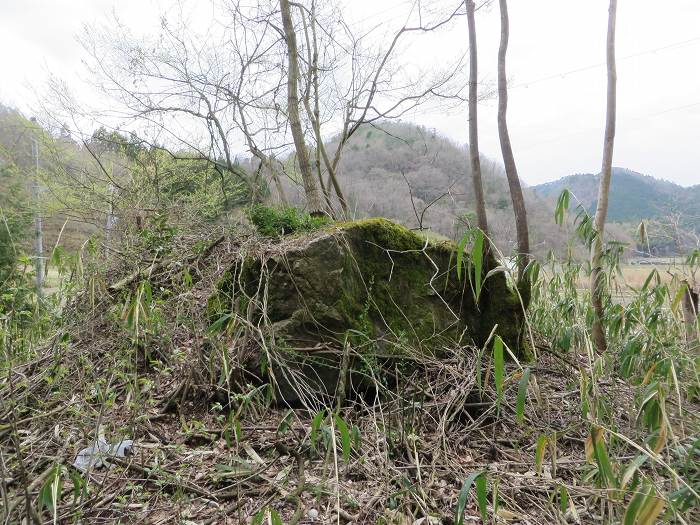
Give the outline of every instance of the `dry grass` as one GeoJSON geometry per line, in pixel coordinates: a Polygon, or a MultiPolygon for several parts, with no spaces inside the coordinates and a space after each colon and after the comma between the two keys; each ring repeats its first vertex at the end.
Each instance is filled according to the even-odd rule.
{"type": "MultiPolygon", "coordinates": [[[[71,480],[64,481],[64,495],[58,505],[58,523],[72,523],[78,516],[90,523],[246,523],[263,508],[274,508],[285,523],[413,523],[421,517],[434,517],[438,523],[451,523],[462,483],[473,471],[486,471],[491,491],[497,485],[502,515],[515,522],[545,525],[565,520],[555,501],[561,486],[566,487],[583,524],[603,522],[595,501],[606,496],[606,491],[580,482],[580,476],[592,467],[586,463],[584,446],[589,424],[580,416],[580,401],[570,365],[545,353],[535,369],[524,423],[518,424],[514,418],[518,371],[511,365],[504,403],[498,415],[493,387],[477,395],[474,348],[455,349],[454,358],[436,363],[424,363],[414,375],[405,377],[401,397],[388,390],[377,403],[356,399],[347,403],[338,414],[360,434],[347,462],[342,457],[339,433],[326,445],[311,446],[310,431],[314,414],[301,409],[293,412],[257,401],[240,413],[238,437],[227,423],[227,412],[213,407],[196,387],[173,407],[169,402],[184,382],[180,374],[145,373],[142,379],[155,383],[144,404],[130,403],[128,389],[115,383],[110,389],[115,396],[112,406],[89,399],[90,384],[83,384],[77,367],[64,380],[71,382],[72,396],[59,397],[45,386],[46,373],[35,374],[21,394],[31,405],[20,404],[4,415],[20,445],[21,456],[12,453],[7,433],[1,438],[9,472],[26,478],[10,483],[9,500],[16,520],[24,513],[22,483],[32,484],[33,499],[56,463],[68,468],[78,450],[90,444],[100,432],[113,442],[123,436],[135,439],[134,454],[109,469],[96,470],[88,474],[90,489],[86,497],[71,495],[75,485],[71,480]],[[541,470],[536,469],[536,443],[540,435],[553,436],[541,470]],[[25,467],[24,475],[17,470],[20,457],[25,467]],[[316,522],[308,518],[313,510],[319,512],[316,522]]],[[[77,343],[65,364],[89,355],[95,366],[107,372],[113,365],[104,347],[96,360],[92,352],[96,340],[77,343]]],[[[610,381],[605,390],[617,399],[621,427],[628,428],[624,407],[629,405],[631,393],[622,382],[610,381]]],[[[466,523],[475,522],[479,513],[474,501],[466,509],[466,523]]],[[[198,361],[200,350],[193,345],[186,349],[185,361],[198,361]]],[[[43,357],[52,359],[48,348],[43,357]]],[[[194,341],[179,341],[185,347],[194,341]]]]}
{"type": "MultiPolygon", "coordinates": [[[[499,522],[530,524],[611,523],[610,509],[625,499],[594,482],[595,465],[585,455],[591,420],[582,413],[580,374],[593,375],[594,365],[587,354],[554,355],[544,343],[538,345],[539,358],[533,366],[523,423],[517,422],[515,403],[522,371],[514,362],[507,365],[502,404],[498,404],[488,350],[481,361],[477,347],[448,348],[446,360],[415,359],[413,366],[397,374],[398,389],[375,384],[380,396],[369,398],[358,392],[339,408],[318,403],[310,410],[278,407],[246,384],[228,384],[218,354],[224,352],[231,370],[241,370],[240,349],[231,339],[207,336],[206,302],[219,278],[239,257],[248,240],[240,238],[222,241],[203,259],[188,260],[193,286],[182,288],[183,262],[161,266],[150,275],[155,290],[172,289],[157,302],[162,319],[147,341],[135,345],[119,319],[120,304],[127,294],[80,296],[65,316],[73,321],[60,332],[71,334],[67,345],[59,333],[29,361],[15,366],[0,380],[0,445],[5,523],[18,523],[27,516],[27,501],[33,509],[56,464],[60,466],[64,487],[55,509],[57,523],[231,524],[248,523],[263,509],[274,509],[286,525],[320,523],[451,524],[463,481],[473,472],[486,472],[490,500],[497,493],[499,501],[499,522]],[[127,436],[136,442],[131,456],[85,475],[87,491],[82,493],[72,465],[76,452],[94,442],[100,434],[113,442],[127,436]],[[343,455],[341,434],[334,418],[324,418],[314,446],[312,436],[313,418],[320,408],[337,413],[357,437],[346,460],[343,455]],[[559,499],[563,489],[568,493],[572,507],[562,512],[559,499]],[[541,464],[536,457],[540,436],[548,438],[541,464]]],[[[643,437],[635,423],[634,388],[608,374],[595,382],[617,431],[641,442],[643,437]]],[[[683,422],[671,408],[667,416],[675,432],[682,436],[683,425],[698,424],[698,411],[690,407],[683,422]]],[[[610,450],[613,463],[627,465],[637,452],[620,444],[610,450]]],[[[467,502],[465,523],[478,523],[479,511],[473,496],[467,502]]],[[[53,513],[45,506],[33,522],[52,519],[53,513]]],[[[129,272],[116,268],[107,274],[111,283],[129,272]]],[[[175,253],[192,253],[192,242],[175,253]]]]}
{"type": "MultiPolygon", "coordinates": [[[[684,264],[678,263],[664,263],[662,264],[636,265],[630,264],[621,264],[620,269],[621,275],[616,275],[615,286],[615,296],[622,298],[628,297],[634,294],[636,290],[641,289],[650,277],[651,273],[656,271],[661,283],[677,286],[681,281],[686,280],[698,286],[698,276],[692,273],[690,267],[684,264]]],[[[590,281],[582,272],[577,279],[577,286],[581,291],[590,290],[590,281]]]]}
{"type": "Polygon", "coordinates": [[[686,264],[676,263],[670,264],[666,263],[665,264],[637,265],[624,264],[620,266],[625,284],[633,288],[638,289],[642,287],[652,271],[656,269],[662,282],[667,284],[673,281],[674,276],[684,279],[691,279],[690,269],[686,264]]]}

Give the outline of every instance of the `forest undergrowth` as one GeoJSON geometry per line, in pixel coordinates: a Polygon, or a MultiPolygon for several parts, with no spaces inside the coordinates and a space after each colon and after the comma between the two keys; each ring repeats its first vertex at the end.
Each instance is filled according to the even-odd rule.
{"type": "MultiPolygon", "coordinates": [[[[619,272],[619,246],[609,245],[605,255],[608,294],[605,320],[610,349],[604,356],[594,352],[590,336],[591,313],[588,294],[576,285],[588,273],[587,264],[570,259],[532,263],[527,271],[534,288],[527,318],[534,359],[520,363],[496,335],[484,345],[447,348],[444,360],[411,353],[412,366],[392,367],[390,385],[368,370],[374,388],[324,401],[311,396],[305,406],[290,408],[275,402],[269,384],[244,380],[242,357],[252,347],[265,352],[270,369],[284,362],[283,350],[257,337],[261,328],[246,318],[211,320],[206,304],[222,274],[253,250],[283,249],[296,238],[266,239],[240,226],[196,231],[175,228],[159,218],[125,244],[120,255],[107,258],[91,244],[77,256],[56,252],[49,263],[60,277],[59,291],[40,302],[25,296],[22,280],[4,294],[0,331],[0,518],[3,523],[382,523],[386,524],[557,523],[691,524],[700,521],[700,388],[698,350],[680,311],[684,280],[693,280],[700,267],[700,253],[692,254],[676,276],[665,280],[653,269],[642,287],[628,288],[619,272]],[[100,442],[99,459],[76,469],[76,457],[80,451],[100,442]],[[613,293],[623,291],[630,299],[625,305],[612,302],[613,293]],[[130,448],[125,455],[111,453],[109,444],[130,448]]],[[[338,353],[352,353],[372,341],[355,339],[338,353]]]]}

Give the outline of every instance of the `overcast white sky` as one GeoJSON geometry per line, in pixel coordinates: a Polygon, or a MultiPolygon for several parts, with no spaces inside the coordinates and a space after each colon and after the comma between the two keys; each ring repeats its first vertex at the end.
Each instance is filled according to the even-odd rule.
{"type": "MultiPolygon", "coordinates": [[[[536,184],[573,173],[599,171],[605,110],[605,36],[608,0],[509,0],[511,35],[507,67],[510,80],[509,126],[520,175],[529,184],[536,184]]],[[[619,0],[617,49],[618,61],[618,122],[614,164],[685,185],[700,184],[700,0],[619,0]]],[[[80,90],[82,49],[74,38],[84,23],[102,22],[115,12],[125,24],[144,32],[158,24],[160,13],[175,3],[164,0],[0,0],[0,101],[29,113],[33,89],[40,90],[49,70],[80,90]]],[[[401,26],[413,0],[345,0],[347,19],[366,26],[381,23],[388,32],[401,26]]],[[[466,21],[462,19],[446,34],[436,36],[406,50],[405,62],[438,63],[467,49],[466,21]]],[[[499,32],[498,8],[494,7],[477,15],[481,79],[485,82],[494,81],[499,32]]],[[[447,111],[434,105],[408,117],[464,144],[467,136],[466,109],[447,111]]],[[[483,153],[500,160],[495,100],[480,104],[480,145],[483,153]]],[[[456,5],[457,0],[422,0],[431,9],[456,5]]],[[[202,16],[211,16],[212,6],[204,0],[200,0],[202,16]]]]}

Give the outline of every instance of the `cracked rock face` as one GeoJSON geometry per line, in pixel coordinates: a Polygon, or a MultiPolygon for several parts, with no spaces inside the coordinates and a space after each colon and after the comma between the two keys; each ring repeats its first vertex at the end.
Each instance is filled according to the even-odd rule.
{"type": "Polygon", "coordinates": [[[276,355],[270,367],[283,400],[298,402],[292,383],[299,378],[306,380],[310,390],[334,396],[344,351],[349,355],[348,366],[356,375],[367,377],[373,365],[416,354],[440,356],[459,345],[483,344],[496,323],[498,333],[512,349],[517,349],[522,322],[519,300],[502,273],[495,273],[488,278],[477,307],[468,278],[457,279],[455,245],[451,243],[428,243],[417,234],[385,219],[369,219],[335,226],[306,236],[289,239],[254,256],[244,254],[240,263],[223,278],[209,304],[211,317],[234,311],[238,317],[257,327],[276,355]]]}

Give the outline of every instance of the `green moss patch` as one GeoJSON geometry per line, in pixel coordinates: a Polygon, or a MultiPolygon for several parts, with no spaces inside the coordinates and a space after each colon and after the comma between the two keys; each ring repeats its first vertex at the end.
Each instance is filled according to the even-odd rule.
{"type": "Polygon", "coordinates": [[[326,217],[315,217],[291,207],[283,207],[279,208],[260,205],[254,205],[248,209],[247,216],[260,234],[267,237],[278,237],[295,233],[308,232],[316,230],[329,223],[330,219],[326,217]]]}

